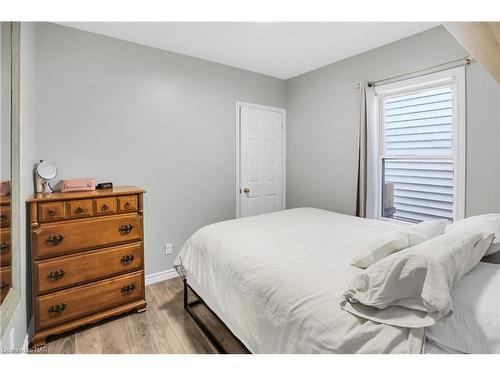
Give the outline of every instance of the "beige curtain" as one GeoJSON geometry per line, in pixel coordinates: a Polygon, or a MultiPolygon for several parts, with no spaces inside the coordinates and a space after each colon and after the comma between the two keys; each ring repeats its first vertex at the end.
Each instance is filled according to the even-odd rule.
{"type": "Polygon", "coordinates": [[[358,170],[357,193],[356,212],[356,216],[361,217],[366,217],[367,189],[367,145],[368,141],[367,136],[368,132],[367,109],[366,82],[361,82],[359,85],[358,134],[358,170]]]}

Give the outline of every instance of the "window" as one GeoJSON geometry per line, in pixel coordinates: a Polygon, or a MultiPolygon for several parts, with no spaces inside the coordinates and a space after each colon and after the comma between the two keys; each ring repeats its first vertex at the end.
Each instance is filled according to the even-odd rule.
{"type": "Polygon", "coordinates": [[[378,117],[378,194],[377,209],[380,217],[416,222],[443,218],[451,221],[464,216],[464,174],[465,146],[464,115],[465,111],[464,90],[464,67],[450,70],[392,84],[376,87],[378,117]]]}

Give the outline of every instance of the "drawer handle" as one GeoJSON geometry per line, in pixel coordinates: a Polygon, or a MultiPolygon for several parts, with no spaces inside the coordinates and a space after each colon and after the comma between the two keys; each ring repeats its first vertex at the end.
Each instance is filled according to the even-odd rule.
{"type": "Polygon", "coordinates": [[[121,263],[125,265],[131,264],[135,257],[133,256],[135,255],[130,254],[128,255],[124,255],[120,260],[121,263]]]}
{"type": "Polygon", "coordinates": [[[62,302],[60,304],[56,304],[49,307],[48,312],[52,314],[60,313],[64,311],[67,305],[66,303],[62,302]]]}
{"type": "Polygon", "coordinates": [[[65,275],[66,271],[62,269],[60,269],[49,273],[47,276],[50,280],[55,281],[60,279],[65,275]]]}
{"type": "Polygon", "coordinates": [[[80,214],[84,212],[84,211],[79,205],[75,211],[76,214],[80,214]]]}
{"type": "Polygon", "coordinates": [[[105,204],[103,204],[101,208],[102,211],[104,211],[108,210],[109,207],[105,204]]]}
{"type": "Polygon", "coordinates": [[[0,291],[4,291],[2,290],[7,289],[10,287],[10,284],[7,282],[2,281],[0,284],[0,291]]]}
{"type": "Polygon", "coordinates": [[[119,227],[119,231],[122,235],[127,234],[131,232],[133,227],[131,224],[126,224],[128,225],[122,225],[119,227]]]}
{"type": "Polygon", "coordinates": [[[2,242],[0,245],[0,253],[2,253],[11,246],[10,245],[10,244],[6,242],[2,242]]]}
{"type": "Polygon", "coordinates": [[[121,292],[124,294],[131,294],[135,289],[135,284],[130,284],[126,285],[121,288],[121,292]]]}
{"type": "Polygon", "coordinates": [[[124,208],[126,209],[130,208],[130,203],[128,201],[124,204],[124,208]]]}
{"type": "Polygon", "coordinates": [[[0,220],[3,221],[7,219],[7,216],[5,214],[1,214],[0,216],[0,220]]]}
{"type": "Polygon", "coordinates": [[[49,209],[48,211],[48,215],[51,217],[55,216],[56,214],[56,210],[54,209],[49,209]]]}
{"type": "Polygon", "coordinates": [[[46,240],[47,243],[54,246],[59,244],[64,240],[64,236],[62,234],[58,234],[56,235],[50,235],[46,240]]]}

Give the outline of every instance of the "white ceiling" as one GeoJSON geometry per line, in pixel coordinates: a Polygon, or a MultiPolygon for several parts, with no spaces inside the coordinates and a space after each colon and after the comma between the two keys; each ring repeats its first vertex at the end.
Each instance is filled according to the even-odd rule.
{"type": "Polygon", "coordinates": [[[261,22],[68,22],[59,24],[71,27],[207,60],[283,79],[287,79],[409,36],[436,26],[439,23],[399,22],[273,22],[269,23],[261,22]]]}

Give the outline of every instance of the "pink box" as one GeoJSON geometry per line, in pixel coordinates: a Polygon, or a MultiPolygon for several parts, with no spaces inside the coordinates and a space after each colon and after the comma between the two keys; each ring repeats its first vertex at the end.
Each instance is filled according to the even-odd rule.
{"type": "Polygon", "coordinates": [[[66,192],[87,191],[91,191],[95,190],[95,178],[81,178],[79,179],[65,179],[61,180],[61,192],[66,192]]]}

